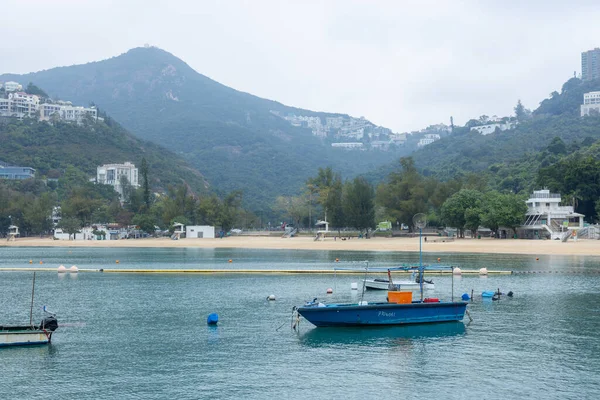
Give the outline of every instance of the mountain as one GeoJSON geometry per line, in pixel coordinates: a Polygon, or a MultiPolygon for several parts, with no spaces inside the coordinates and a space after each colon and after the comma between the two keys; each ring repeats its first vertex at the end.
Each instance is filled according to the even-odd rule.
{"type": "Polygon", "coordinates": [[[229,88],[195,71],[184,62],[166,51],[151,47],[133,49],[124,54],[107,60],[19,75],[10,74],[0,75],[0,80],[14,80],[26,84],[31,82],[47,91],[50,96],[72,101],[76,104],[94,103],[137,136],[162,145],[182,156],[201,172],[216,189],[224,193],[242,189],[247,205],[256,210],[266,208],[277,195],[289,195],[297,193],[307,178],[316,174],[319,167],[331,166],[345,177],[351,177],[389,162],[398,157],[398,152],[364,151],[351,152],[330,146],[332,139],[317,136],[322,132],[320,127],[330,123],[338,141],[350,142],[352,134],[371,133],[373,138],[390,133],[387,129],[376,126],[367,121],[340,114],[322,113],[290,107],[229,88]]]}
{"type": "Polygon", "coordinates": [[[105,122],[100,122],[80,125],[64,122],[55,122],[51,125],[47,123],[31,119],[26,119],[22,121],[9,119],[0,122],[0,161],[11,165],[26,166],[36,169],[36,175],[57,178],[68,166],[74,166],[91,177],[96,175],[96,167],[103,164],[130,161],[140,168],[142,158],[146,158],[149,170],[148,177],[153,190],[165,189],[170,185],[186,185],[196,192],[206,191],[208,185],[201,174],[180,157],[156,144],[141,140],[130,134],[109,118],[105,118],[105,122]]]}

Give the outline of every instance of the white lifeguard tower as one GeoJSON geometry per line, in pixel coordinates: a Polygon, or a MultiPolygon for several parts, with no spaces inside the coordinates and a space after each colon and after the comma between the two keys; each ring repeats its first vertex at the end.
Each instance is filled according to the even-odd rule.
{"type": "Polygon", "coordinates": [[[178,240],[186,233],[185,228],[185,224],[175,222],[173,225],[174,229],[172,236],[171,234],[171,239],[174,240],[178,240]]]}
{"type": "Polygon", "coordinates": [[[314,225],[317,227],[325,227],[325,230],[318,230],[315,239],[315,241],[320,240],[324,240],[327,233],[329,233],[328,225],[329,225],[328,221],[324,220],[320,220],[314,225]]]}
{"type": "Polygon", "coordinates": [[[16,240],[16,236],[19,236],[19,229],[18,227],[14,225],[10,225],[8,229],[8,234],[7,241],[14,241],[16,240]]]}
{"type": "Polygon", "coordinates": [[[584,215],[575,212],[573,206],[561,206],[561,194],[551,193],[546,189],[534,191],[526,203],[528,208],[526,215],[526,220],[521,228],[524,232],[526,238],[539,238],[545,236],[554,239],[560,239],[564,241],[573,236],[573,232],[583,228],[584,226],[584,215]]]}

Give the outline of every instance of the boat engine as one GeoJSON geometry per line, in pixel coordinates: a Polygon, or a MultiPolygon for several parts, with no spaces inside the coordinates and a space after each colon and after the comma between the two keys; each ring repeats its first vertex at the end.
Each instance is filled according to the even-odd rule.
{"type": "Polygon", "coordinates": [[[58,328],[58,324],[57,319],[53,316],[51,315],[46,317],[41,321],[39,329],[44,329],[48,330],[52,332],[56,330],[58,328]]]}

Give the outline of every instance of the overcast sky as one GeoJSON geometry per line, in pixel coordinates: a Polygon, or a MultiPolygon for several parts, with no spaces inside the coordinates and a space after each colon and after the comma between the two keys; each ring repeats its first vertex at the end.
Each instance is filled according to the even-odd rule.
{"type": "Polygon", "coordinates": [[[596,1],[427,1],[326,0],[312,1],[93,0],[0,0],[0,72],[23,73],[109,58],[148,43],[173,53],[199,72],[233,88],[301,108],[361,116],[397,132],[415,130],[440,122],[448,123],[451,115],[458,125],[483,114],[503,116],[511,114],[518,98],[531,110],[580,69],[580,52],[600,46],[600,7],[596,1]]]}

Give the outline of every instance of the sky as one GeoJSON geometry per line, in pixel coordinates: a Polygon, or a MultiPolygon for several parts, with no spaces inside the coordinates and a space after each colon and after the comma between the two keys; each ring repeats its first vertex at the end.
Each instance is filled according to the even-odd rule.
{"type": "Polygon", "coordinates": [[[600,10],[595,1],[513,0],[450,1],[258,0],[238,1],[178,0],[0,0],[1,20],[0,39],[0,73],[24,73],[106,59],[147,44],[159,47],[182,59],[198,72],[230,87],[292,106],[318,111],[345,113],[357,117],[363,116],[374,123],[399,132],[418,130],[432,124],[449,123],[451,115],[458,126],[481,115],[510,116],[519,98],[527,108],[532,109],[581,69],[581,52],[600,46],[600,10]]]}

